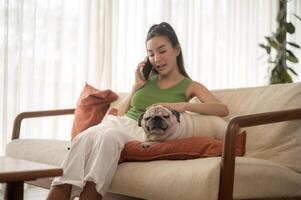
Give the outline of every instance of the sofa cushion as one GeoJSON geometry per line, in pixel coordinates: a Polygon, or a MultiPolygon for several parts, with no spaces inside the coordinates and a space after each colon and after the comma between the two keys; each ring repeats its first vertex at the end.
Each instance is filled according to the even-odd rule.
{"type": "Polygon", "coordinates": [[[234,197],[237,199],[267,198],[272,197],[292,197],[301,196],[301,174],[294,171],[282,165],[268,161],[260,159],[243,157],[237,157],[236,159],[234,187],[234,197]]]}
{"type": "MultiPolygon", "coordinates": [[[[143,148],[140,141],[131,141],[126,144],[124,149],[121,154],[120,162],[131,161],[141,161],[164,160],[182,160],[199,158],[204,157],[212,157],[221,156],[222,154],[223,141],[222,140],[205,137],[195,137],[193,138],[186,138],[168,141],[163,142],[155,144],[146,149],[143,148]]],[[[237,136],[235,152],[237,156],[244,156],[245,152],[246,133],[244,132],[237,136]]]]}
{"type": "Polygon", "coordinates": [[[214,158],[208,158],[188,160],[166,161],[166,160],[147,162],[126,162],[119,165],[109,191],[115,193],[119,193],[130,196],[139,197],[143,199],[157,199],[190,200],[200,199],[200,198],[208,200],[216,200],[218,196],[220,164],[220,158],[216,157],[214,158]]]}
{"type": "Polygon", "coordinates": [[[17,139],[11,141],[6,145],[6,149],[5,154],[8,156],[21,159],[53,165],[60,166],[67,153],[71,143],[70,141],[61,140],[47,139],[17,139]]]}
{"type": "Polygon", "coordinates": [[[117,94],[110,90],[106,90],[100,91],[102,90],[97,89],[86,83],[80,95],[74,115],[74,119],[73,126],[71,134],[71,140],[78,134],[88,128],[101,122],[107,111],[110,106],[110,103],[114,101],[118,98],[117,94]]]}
{"type": "MultiPolygon", "coordinates": [[[[293,169],[301,173],[301,120],[296,121],[285,122],[246,128],[247,132],[246,156],[264,159],[284,165],[293,169]]],[[[230,114],[224,119],[229,120],[235,116],[249,114],[297,108],[301,108],[301,82],[295,83],[281,84],[257,87],[241,88],[218,90],[213,91],[214,95],[229,107],[230,114]]],[[[197,101],[195,98],[191,101],[197,101]]]]}
{"type": "MultiPolygon", "coordinates": [[[[119,165],[117,171],[110,188],[111,192],[147,199],[165,199],[186,200],[204,199],[208,200],[213,199],[217,200],[220,168],[220,157],[213,157],[211,158],[204,158],[189,160],[166,161],[138,162],[127,162],[119,165]]],[[[234,198],[247,199],[251,197],[292,197],[301,195],[301,175],[290,169],[277,164],[259,159],[254,158],[236,157],[234,198]]]]}

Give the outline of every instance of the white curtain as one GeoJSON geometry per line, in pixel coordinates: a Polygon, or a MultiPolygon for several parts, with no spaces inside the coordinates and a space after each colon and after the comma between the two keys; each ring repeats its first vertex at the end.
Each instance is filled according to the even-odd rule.
{"type": "MultiPolygon", "coordinates": [[[[165,21],[171,23],[177,33],[182,46],[186,68],[192,78],[204,84],[210,89],[266,85],[268,81],[266,59],[264,51],[258,47],[260,42],[265,42],[264,36],[269,35],[275,30],[278,1],[274,0],[127,0],[1,0],[0,5],[0,132],[0,154],[3,154],[5,145],[9,141],[14,117],[19,113],[25,111],[54,109],[75,107],[76,101],[85,81],[101,89],[111,88],[115,91],[128,91],[132,87],[136,65],[146,56],[145,45],[145,39],[148,28],[153,24],[165,21]]],[[[21,134],[27,137],[52,138],[69,139],[73,116],[65,116],[58,119],[41,119],[25,120],[22,129],[21,134]]],[[[301,44],[301,22],[289,16],[296,26],[296,34],[289,39],[301,44]]],[[[301,15],[301,3],[297,0],[291,0],[289,4],[290,12],[301,15]]],[[[299,64],[294,66],[300,76],[294,80],[300,82],[301,68],[299,64]]],[[[301,59],[300,50],[294,53],[301,59]]]]}
{"type": "MultiPolygon", "coordinates": [[[[192,78],[204,84],[210,89],[215,89],[241,87],[264,85],[268,84],[268,70],[267,57],[264,50],[259,47],[259,43],[265,43],[265,36],[271,35],[273,30],[275,33],[277,24],[276,19],[278,4],[278,0],[187,0],[153,0],[149,1],[131,0],[113,0],[113,34],[115,34],[113,44],[113,59],[112,67],[113,69],[113,78],[112,87],[119,90],[126,91],[130,89],[134,75],[133,72],[136,67],[137,63],[144,59],[146,54],[145,47],[145,39],[148,28],[155,23],[159,23],[163,21],[169,22],[175,29],[178,35],[183,50],[186,69],[192,78]],[[128,73],[128,77],[123,75],[128,73]]],[[[289,18],[296,26],[296,33],[290,38],[300,44],[301,42],[301,31],[300,26],[301,22],[292,17],[291,13],[295,13],[301,15],[300,0],[289,0],[289,18]]],[[[301,74],[301,69],[300,64],[296,64],[294,69],[301,74]]],[[[294,53],[300,57],[301,50],[296,50],[294,53]]],[[[296,81],[300,80],[301,75],[298,77],[294,77],[296,81]]]]}
{"type": "Polygon", "coordinates": [[[117,33],[113,46],[113,57],[119,57],[113,61],[113,74],[114,80],[123,80],[113,82],[113,88],[120,88],[125,91],[129,91],[133,78],[133,73],[129,76],[124,76],[124,73],[133,72],[138,62],[142,60],[146,54],[145,47],[145,38],[148,28],[154,23],[159,23],[162,21],[167,21],[175,28],[182,46],[186,68],[191,77],[196,80],[201,82],[211,89],[259,85],[267,83],[265,60],[260,60],[260,55],[265,53],[258,46],[259,42],[264,42],[264,36],[271,33],[271,31],[276,25],[276,18],[278,3],[274,0],[265,1],[239,0],[192,0],[188,1],[182,0],[154,0],[152,1],[114,0],[113,9],[113,13],[118,13],[114,20],[113,29],[113,33],[117,33]]]}
{"type": "MultiPolygon", "coordinates": [[[[14,118],[18,113],[26,111],[73,108],[81,90],[86,82],[101,88],[111,88],[111,79],[111,23],[111,1],[102,0],[5,0],[0,3],[0,13],[1,17],[0,26],[0,104],[0,154],[3,154],[5,145],[10,139],[14,118]]],[[[24,120],[22,124],[21,135],[28,138],[50,138],[69,139],[72,125],[73,115],[62,117],[24,120]]]]}

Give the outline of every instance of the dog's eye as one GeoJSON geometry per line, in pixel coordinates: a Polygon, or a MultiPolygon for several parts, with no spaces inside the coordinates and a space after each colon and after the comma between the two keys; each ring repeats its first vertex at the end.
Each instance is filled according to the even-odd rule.
{"type": "Polygon", "coordinates": [[[162,116],[167,119],[168,117],[169,119],[169,115],[164,115],[166,116],[162,116]]]}
{"type": "Polygon", "coordinates": [[[149,120],[150,118],[151,117],[146,117],[145,120],[149,120]]]}

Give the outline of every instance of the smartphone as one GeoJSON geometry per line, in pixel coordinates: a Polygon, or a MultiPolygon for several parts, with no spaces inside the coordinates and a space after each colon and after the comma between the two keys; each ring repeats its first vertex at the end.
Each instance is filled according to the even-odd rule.
{"type": "Polygon", "coordinates": [[[149,76],[149,75],[151,72],[153,67],[148,58],[147,57],[147,61],[145,65],[142,70],[142,73],[144,80],[147,80],[149,76]]]}

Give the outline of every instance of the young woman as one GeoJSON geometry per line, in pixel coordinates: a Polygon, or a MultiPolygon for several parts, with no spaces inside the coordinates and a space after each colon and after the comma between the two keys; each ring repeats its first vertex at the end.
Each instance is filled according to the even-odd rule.
{"type": "Polygon", "coordinates": [[[190,79],[185,70],[184,65],[182,51],[176,33],[168,23],[164,22],[162,23],[153,25],[149,30],[146,41],[146,47],[149,60],[153,67],[153,73],[145,80],[141,72],[147,61],[140,62],[135,72],[135,82],[129,95],[120,105],[118,116],[108,116],[103,122],[84,131],[73,140],[70,150],[62,165],[64,170],[63,176],[55,179],[53,182],[52,187],[48,196],[48,200],[55,199],[69,199],[73,194],[80,195],[80,199],[102,199],[102,197],[108,189],[116,171],[120,154],[125,144],[129,141],[135,139],[142,139],[143,132],[142,128],[137,126],[137,119],[141,113],[145,111],[147,107],[156,104],[161,104],[166,107],[176,110],[180,112],[189,111],[204,114],[220,116],[224,116],[228,115],[228,110],[227,106],[220,102],[206,87],[199,83],[190,79]],[[203,103],[190,103],[187,101],[196,96],[203,103]]]}

